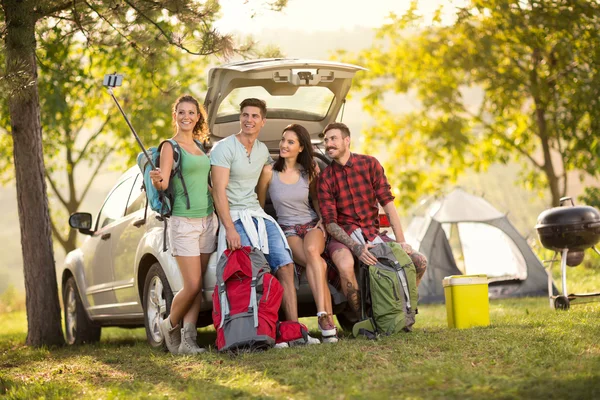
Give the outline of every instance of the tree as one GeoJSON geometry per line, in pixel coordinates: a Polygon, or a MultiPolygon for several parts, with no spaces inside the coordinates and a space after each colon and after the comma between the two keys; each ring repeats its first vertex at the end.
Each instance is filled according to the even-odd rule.
{"type": "MultiPolygon", "coordinates": [[[[2,79],[10,116],[10,134],[12,139],[25,281],[28,327],[27,344],[35,346],[63,344],[52,244],[51,228],[46,190],[36,52],[37,47],[36,30],[44,21],[62,26],[65,37],[72,35],[81,35],[87,43],[109,51],[110,46],[124,43],[138,51],[140,57],[150,63],[154,52],[163,50],[168,46],[174,46],[194,55],[225,54],[234,51],[231,37],[221,35],[211,27],[219,9],[217,1],[200,2],[133,0],[0,0],[0,20],[5,22],[0,27],[0,35],[6,44],[3,53],[6,67],[2,79]]],[[[282,7],[286,2],[277,2],[276,7],[282,7]]]]}
{"type": "Polygon", "coordinates": [[[531,188],[548,190],[554,206],[565,195],[569,172],[576,171],[581,175],[600,176],[600,106],[600,7],[597,2],[550,0],[473,0],[456,12],[456,21],[450,25],[442,25],[440,9],[429,26],[423,27],[414,2],[410,10],[401,17],[390,15],[391,22],[378,30],[376,45],[356,55],[343,55],[344,59],[370,68],[358,81],[358,88],[365,91],[364,107],[378,122],[365,133],[369,146],[386,146],[395,156],[385,164],[395,186],[399,186],[405,205],[410,204],[418,195],[439,189],[468,168],[479,170],[494,162],[506,163],[515,159],[523,164],[522,180],[531,188]],[[390,109],[389,104],[398,101],[400,94],[419,99],[413,110],[390,109]]]}
{"type": "MultiPolygon", "coordinates": [[[[52,195],[50,199],[50,220],[53,237],[67,253],[76,248],[77,231],[69,228],[67,221],[68,216],[79,209],[96,178],[112,155],[139,151],[128,128],[101,82],[104,73],[116,71],[125,75],[124,86],[118,91],[122,104],[128,112],[133,110],[131,117],[144,143],[153,143],[170,132],[170,106],[176,96],[191,89],[201,90],[205,88],[204,69],[208,62],[206,57],[200,58],[187,55],[173,47],[154,53],[151,62],[140,62],[139,52],[130,46],[121,46],[110,52],[95,46],[87,46],[83,40],[67,34],[62,26],[40,22],[36,34],[38,45],[37,56],[39,76],[38,85],[40,93],[41,123],[44,134],[43,148],[47,182],[52,195]],[[81,180],[82,170],[92,170],[85,172],[86,180],[81,180]]],[[[0,171],[10,180],[12,172],[10,137],[5,134],[0,140],[0,171]]]]}

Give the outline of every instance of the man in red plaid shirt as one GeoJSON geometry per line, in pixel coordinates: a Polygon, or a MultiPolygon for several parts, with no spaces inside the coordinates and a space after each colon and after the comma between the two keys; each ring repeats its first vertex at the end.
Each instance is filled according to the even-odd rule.
{"type": "Polygon", "coordinates": [[[387,215],[396,239],[414,262],[417,272],[417,285],[425,272],[427,264],[426,258],[406,243],[398,214],[393,203],[394,197],[381,164],[372,156],[350,153],[350,131],[344,123],[331,123],[324,129],[324,142],[327,153],[334,160],[320,175],[318,186],[318,199],[323,223],[331,237],[326,250],[339,271],[342,289],[353,311],[359,311],[359,289],[354,270],[354,256],[366,264],[375,264],[378,260],[369,250],[374,244],[393,240],[379,232],[379,203],[387,215]]]}

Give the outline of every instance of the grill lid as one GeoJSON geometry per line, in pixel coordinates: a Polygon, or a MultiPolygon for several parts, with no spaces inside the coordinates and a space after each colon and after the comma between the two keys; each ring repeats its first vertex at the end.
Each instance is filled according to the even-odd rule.
{"type": "MultiPolygon", "coordinates": [[[[544,211],[539,215],[536,227],[541,243],[545,248],[557,251],[567,249],[571,251],[582,251],[593,246],[600,241],[600,212],[593,207],[585,206],[575,206],[570,198],[565,198],[560,201],[571,200],[572,207],[557,207],[544,211]]],[[[572,264],[577,265],[577,261],[572,259],[572,264]]]]}
{"type": "Polygon", "coordinates": [[[594,208],[589,206],[574,206],[568,207],[562,206],[552,208],[541,213],[538,218],[536,228],[557,227],[561,226],[580,225],[585,229],[584,225],[588,225],[591,223],[600,223],[600,212],[594,208]]]}

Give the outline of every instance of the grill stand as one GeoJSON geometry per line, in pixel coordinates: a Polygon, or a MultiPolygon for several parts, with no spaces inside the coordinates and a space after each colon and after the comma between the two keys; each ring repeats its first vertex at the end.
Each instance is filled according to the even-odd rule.
{"type": "MultiPolygon", "coordinates": [[[[580,299],[589,299],[597,297],[600,297],[600,292],[580,294],[567,294],[567,259],[568,249],[563,249],[561,256],[561,280],[562,294],[555,296],[552,293],[552,281],[551,268],[556,258],[558,250],[554,255],[547,270],[548,280],[548,294],[550,307],[559,310],[567,310],[570,308],[570,304],[580,299]]],[[[600,256],[600,253],[596,247],[592,245],[592,249],[600,256]]],[[[585,303],[588,301],[580,301],[580,303],[585,303]]]]}

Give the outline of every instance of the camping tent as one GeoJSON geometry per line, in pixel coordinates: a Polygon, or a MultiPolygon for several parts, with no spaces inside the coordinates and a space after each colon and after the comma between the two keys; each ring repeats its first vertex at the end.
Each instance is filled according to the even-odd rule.
{"type": "Polygon", "coordinates": [[[435,303],[444,302],[443,278],[451,275],[472,274],[486,274],[489,279],[489,298],[497,298],[548,295],[548,276],[541,262],[533,252],[525,240],[509,221],[507,217],[482,198],[468,193],[461,189],[456,189],[442,199],[432,199],[426,205],[424,214],[414,216],[405,233],[407,242],[416,248],[428,258],[428,268],[419,287],[419,303],[435,303]]]}

